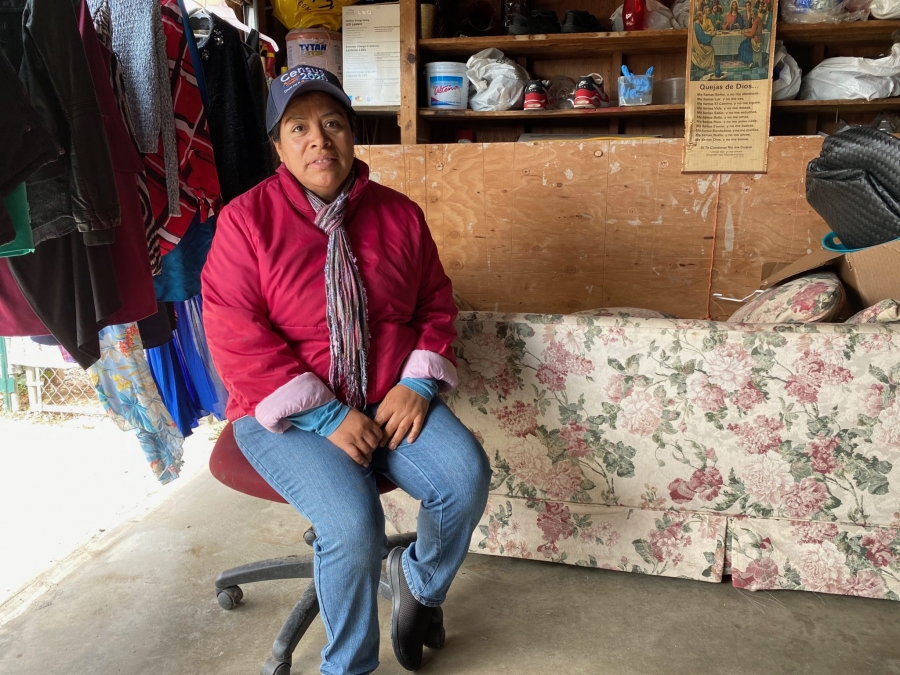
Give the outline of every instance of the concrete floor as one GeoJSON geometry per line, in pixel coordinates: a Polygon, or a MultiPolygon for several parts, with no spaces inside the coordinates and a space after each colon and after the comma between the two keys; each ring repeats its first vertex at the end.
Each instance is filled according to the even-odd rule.
{"type": "MultiPolygon", "coordinates": [[[[900,674],[900,603],[792,592],[749,594],[726,585],[667,579],[536,562],[470,555],[445,603],[447,646],[431,654],[422,672],[466,675],[561,674],[571,675],[838,674],[900,674]]],[[[305,551],[299,539],[306,523],[288,507],[246,498],[218,484],[208,474],[197,477],[150,514],[110,532],[90,552],[86,562],[0,630],[0,672],[4,675],[256,675],[284,618],[302,591],[304,581],[281,581],[246,586],[244,603],[231,613],[220,610],[213,596],[213,579],[220,570],[249,561],[305,551]]],[[[293,674],[316,673],[325,634],[318,620],[295,653],[293,674]]],[[[382,664],[379,674],[405,674],[393,658],[389,642],[389,605],[381,600],[382,664]]]]}

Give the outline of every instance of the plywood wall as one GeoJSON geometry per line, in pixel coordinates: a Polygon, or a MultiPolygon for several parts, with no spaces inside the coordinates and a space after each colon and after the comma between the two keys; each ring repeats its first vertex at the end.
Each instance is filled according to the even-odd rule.
{"type": "Polygon", "coordinates": [[[805,202],[805,165],[818,154],[821,141],[818,137],[780,137],[771,139],[767,175],[681,174],[682,140],[472,144],[358,147],[357,154],[370,165],[373,178],[408,195],[422,207],[439,248],[444,266],[462,295],[477,308],[505,311],[568,312],[597,307],[632,306],[657,309],[688,318],[725,318],[740,305],[712,299],[713,292],[741,298],[758,288],[765,262],[790,262],[816,247],[828,228],[805,202]]]}

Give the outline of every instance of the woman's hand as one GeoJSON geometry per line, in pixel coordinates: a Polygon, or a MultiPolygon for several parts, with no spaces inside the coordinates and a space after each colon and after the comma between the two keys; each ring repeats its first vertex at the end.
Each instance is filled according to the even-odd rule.
{"type": "Polygon", "coordinates": [[[374,450],[382,439],[382,431],[379,425],[362,413],[352,408],[338,428],[326,438],[351,457],[355,462],[364,467],[368,468],[374,450]]]}
{"type": "Polygon", "coordinates": [[[407,442],[411,444],[417,439],[423,427],[429,406],[429,401],[406,386],[397,384],[391,389],[380,404],[374,421],[379,427],[383,427],[380,443],[381,448],[389,444],[390,450],[395,450],[409,431],[407,442]]]}

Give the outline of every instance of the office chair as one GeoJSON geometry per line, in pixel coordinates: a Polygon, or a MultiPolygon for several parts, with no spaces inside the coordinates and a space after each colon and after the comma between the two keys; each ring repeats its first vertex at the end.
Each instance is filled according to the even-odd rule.
{"type": "MultiPolygon", "coordinates": [[[[286,620],[273,644],[272,654],[263,665],[260,675],[290,675],[293,651],[319,612],[318,600],[313,577],[313,554],[308,553],[252,563],[224,571],[216,578],[215,587],[218,603],[225,610],[233,610],[243,600],[243,592],[239,584],[282,579],[310,579],[308,586],[286,620]]],[[[232,425],[227,423],[215,444],[209,463],[213,476],[228,487],[254,497],[280,503],[287,503],[256,471],[247,460],[236,443],[232,425]]],[[[445,640],[442,609],[436,609],[426,636],[425,646],[435,649],[441,648],[445,640]]],[[[407,546],[416,540],[416,532],[388,536],[387,552],[398,546],[407,546]]],[[[376,479],[380,495],[395,489],[395,485],[379,474],[376,479]]],[[[383,572],[378,594],[387,599],[391,599],[390,586],[383,572]]],[[[311,527],[303,533],[303,540],[310,546],[315,545],[316,531],[311,527]]]]}

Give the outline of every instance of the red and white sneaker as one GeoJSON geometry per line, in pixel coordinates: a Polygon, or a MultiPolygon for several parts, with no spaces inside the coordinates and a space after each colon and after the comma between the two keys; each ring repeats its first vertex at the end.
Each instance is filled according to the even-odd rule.
{"type": "Polygon", "coordinates": [[[525,89],[524,110],[544,110],[553,105],[554,101],[548,90],[545,81],[537,79],[529,81],[525,89]]]}
{"type": "Polygon", "coordinates": [[[574,102],[574,108],[591,109],[605,107],[609,107],[610,103],[609,98],[604,89],[603,78],[598,73],[593,73],[579,78],[576,88],[574,102]]]}

